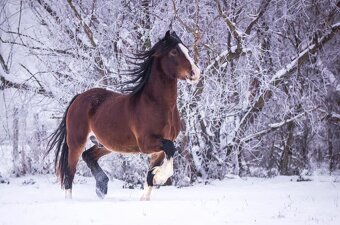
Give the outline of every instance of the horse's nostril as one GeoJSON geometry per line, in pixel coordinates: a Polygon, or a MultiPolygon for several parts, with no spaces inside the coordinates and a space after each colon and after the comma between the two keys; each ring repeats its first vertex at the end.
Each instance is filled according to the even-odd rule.
{"type": "Polygon", "coordinates": [[[191,77],[195,76],[195,72],[192,70],[190,74],[191,77]]]}

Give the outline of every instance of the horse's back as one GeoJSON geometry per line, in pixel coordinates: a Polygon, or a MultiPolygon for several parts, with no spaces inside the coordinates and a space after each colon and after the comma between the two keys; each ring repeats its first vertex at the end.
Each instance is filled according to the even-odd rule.
{"type": "Polygon", "coordinates": [[[77,99],[79,98],[80,103],[81,101],[82,106],[86,106],[88,110],[89,116],[91,116],[96,113],[96,110],[108,99],[114,97],[118,97],[122,95],[112,91],[100,88],[94,88],[89,90],[88,90],[81,94],[79,96],[77,99]]]}
{"type": "Polygon", "coordinates": [[[86,140],[89,132],[91,131],[90,124],[90,119],[95,113],[99,106],[109,98],[119,94],[103,89],[99,88],[95,88],[84,92],[76,97],[70,106],[67,112],[66,120],[66,124],[69,135],[68,136],[68,141],[70,145],[74,144],[75,145],[83,144],[86,140]]]}

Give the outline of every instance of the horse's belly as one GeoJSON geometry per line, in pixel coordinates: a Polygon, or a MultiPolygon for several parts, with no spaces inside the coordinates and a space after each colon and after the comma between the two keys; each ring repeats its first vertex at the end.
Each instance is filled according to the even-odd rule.
{"type": "Polygon", "coordinates": [[[136,153],[140,153],[140,150],[138,146],[115,146],[112,148],[110,148],[110,150],[118,153],[127,154],[136,153]]]}
{"type": "Polygon", "coordinates": [[[118,152],[121,153],[136,153],[140,152],[139,147],[138,147],[136,142],[132,136],[133,135],[110,135],[103,137],[97,136],[98,141],[99,139],[100,144],[104,145],[104,147],[112,151],[118,152]]]}
{"type": "Polygon", "coordinates": [[[117,124],[107,124],[99,126],[98,125],[100,124],[93,124],[91,128],[99,143],[109,150],[122,153],[135,153],[139,152],[139,147],[138,149],[137,143],[134,136],[130,130],[127,126],[121,126],[117,124]]]}

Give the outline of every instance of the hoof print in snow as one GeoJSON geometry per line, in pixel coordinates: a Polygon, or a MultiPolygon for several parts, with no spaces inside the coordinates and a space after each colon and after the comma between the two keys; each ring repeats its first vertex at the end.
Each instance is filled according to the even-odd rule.
{"type": "Polygon", "coordinates": [[[22,183],[22,185],[26,186],[27,185],[33,185],[37,182],[35,180],[31,178],[32,179],[26,180],[25,179],[22,183]]]}
{"type": "Polygon", "coordinates": [[[303,176],[299,176],[297,180],[295,181],[300,182],[306,182],[313,181],[311,179],[302,177],[303,176]]]}
{"type": "Polygon", "coordinates": [[[0,184],[10,184],[9,180],[0,176],[0,184]]]}

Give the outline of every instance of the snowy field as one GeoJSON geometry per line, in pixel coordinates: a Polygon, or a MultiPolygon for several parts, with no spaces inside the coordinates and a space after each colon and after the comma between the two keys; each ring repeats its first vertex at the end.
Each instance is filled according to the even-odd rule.
{"type": "Polygon", "coordinates": [[[14,178],[10,179],[10,184],[0,184],[0,225],[7,225],[47,225],[63,225],[74,224],[85,225],[89,224],[102,225],[123,224],[144,225],[169,225],[192,224],[196,225],[231,224],[320,224],[324,225],[335,224],[340,225],[340,177],[316,176],[310,177],[311,182],[296,182],[297,177],[279,177],[271,179],[250,178],[244,179],[236,178],[232,179],[228,178],[223,181],[215,181],[208,185],[198,184],[194,186],[185,188],[163,187],[154,190],[151,201],[147,202],[138,201],[142,191],[138,190],[121,189],[121,181],[109,182],[109,194],[106,199],[102,200],[97,199],[94,189],[94,179],[77,177],[72,200],[65,200],[63,192],[52,176],[33,176],[35,177],[14,178]]]}

